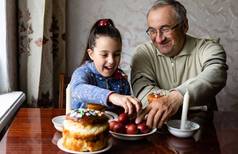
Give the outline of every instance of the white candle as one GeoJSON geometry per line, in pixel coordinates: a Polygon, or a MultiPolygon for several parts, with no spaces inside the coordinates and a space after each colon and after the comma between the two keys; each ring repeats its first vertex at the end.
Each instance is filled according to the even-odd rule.
{"type": "Polygon", "coordinates": [[[71,88],[69,83],[66,89],[66,114],[70,112],[72,110],[70,109],[71,103],[71,88]]]}
{"type": "Polygon", "coordinates": [[[189,94],[187,90],[184,96],[183,102],[182,113],[181,120],[180,129],[185,129],[185,124],[187,120],[187,115],[189,103],[189,94]]]}

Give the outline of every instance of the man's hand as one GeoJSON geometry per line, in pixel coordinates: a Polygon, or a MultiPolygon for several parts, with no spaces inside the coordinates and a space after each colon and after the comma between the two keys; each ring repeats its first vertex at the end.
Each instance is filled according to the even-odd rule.
{"type": "Polygon", "coordinates": [[[171,91],[169,95],[161,97],[149,104],[138,116],[136,120],[136,123],[140,123],[143,119],[147,119],[146,121],[146,125],[150,127],[157,128],[157,127],[160,128],[163,124],[165,122],[172,116],[176,113],[181,105],[183,100],[183,96],[177,91],[171,91]],[[147,118],[146,116],[147,114],[147,118]]]}

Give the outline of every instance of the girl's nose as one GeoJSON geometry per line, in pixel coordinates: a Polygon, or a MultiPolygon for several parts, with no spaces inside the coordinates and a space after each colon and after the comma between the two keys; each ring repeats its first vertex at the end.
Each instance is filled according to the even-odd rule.
{"type": "Polygon", "coordinates": [[[108,59],[108,63],[113,64],[114,62],[114,57],[113,56],[109,56],[108,59]]]}

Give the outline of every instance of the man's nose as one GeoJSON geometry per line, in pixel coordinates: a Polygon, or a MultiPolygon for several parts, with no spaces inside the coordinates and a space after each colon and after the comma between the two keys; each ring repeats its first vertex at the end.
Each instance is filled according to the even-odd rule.
{"type": "Polygon", "coordinates": [[[158,29],[157,34],[155,38],[155,41],[159,43],[163,42],[165,40],[165,36],[164,35],[162,31],[161,33],[158,29]]]}

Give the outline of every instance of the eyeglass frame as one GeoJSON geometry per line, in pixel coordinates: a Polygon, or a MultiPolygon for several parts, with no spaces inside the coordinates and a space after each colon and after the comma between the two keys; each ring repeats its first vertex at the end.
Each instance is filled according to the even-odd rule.
{"type": "Polygon", "coordinates": [[[173,31],[173,30],[181,25],[181,23],[179,23],[175,24],[175,25],[171,27],[172,26],[165,25],[161,27],[158,29],[152,27],[148,27],[147,31],[146,29],[146,34],[152,38],[154,37],[152,36],[151,35],[149,32],[150,29],[155,30],[154,34],[155,32],[155,36],[157,36],[158,32],[158,30],[161,34],[165,35],[163,34],[168,34],[168,33],[173,31]]]}

